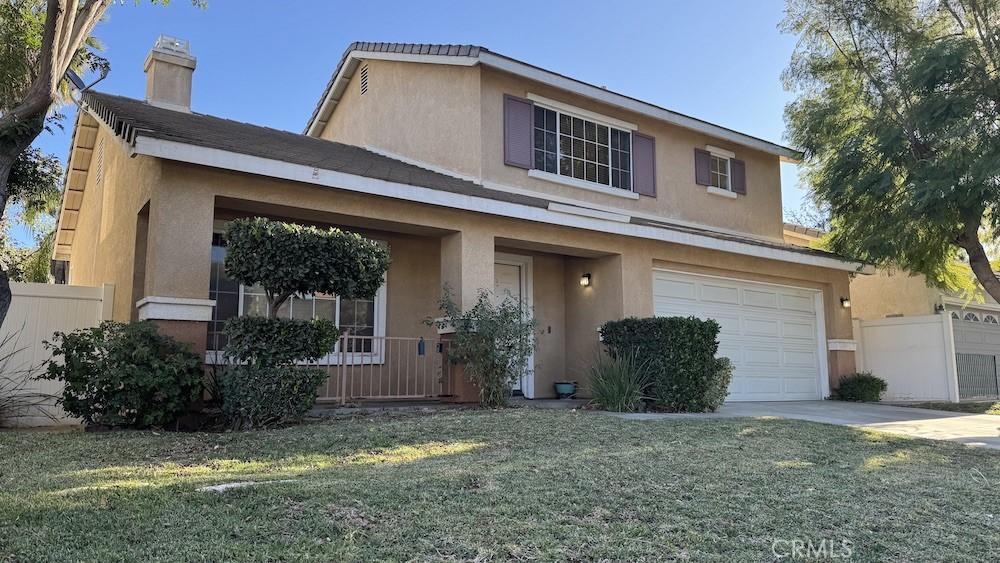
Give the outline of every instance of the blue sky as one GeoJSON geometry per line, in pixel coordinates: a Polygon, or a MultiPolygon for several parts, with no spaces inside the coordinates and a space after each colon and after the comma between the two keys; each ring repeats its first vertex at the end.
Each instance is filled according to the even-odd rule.
{"type": "MultiPolygon", "coordinates": [[[[188,0],[174,0],[166,7],[134,2],[115,3],[94,33],[104,42],[112,73],[95,89],[142,99],[144,92],[143,60],[159,33],[188,39],[199,64],[194,76],[192,104],[194,111],[300,132],[344,50],[353,41],[469,43],[684,113],[775,142],[784,142],[783,107],[791,99],[779,80],[796,42],[776,29],[784,13],[784,0],[732,1],[642,1],[592,2],[588,0],[546,2],[514,0],[499,2],[386,2],[210,0],[207,10],[193,8],[188,0]]],[[[66,130],[42,136],[35,144],[66,159],[74,108],[66,107],[66,130]]],[[[793,165],[782,165],[784,207],[799,207],[803,194],[793,165]]]]}

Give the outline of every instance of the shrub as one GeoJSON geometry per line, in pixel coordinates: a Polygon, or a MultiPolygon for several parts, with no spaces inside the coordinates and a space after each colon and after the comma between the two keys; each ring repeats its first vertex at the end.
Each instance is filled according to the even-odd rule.
{"type": "Polygon", "coordinates": [[[876,402],[880,400],[882,395],[887,390],[887,383],[882,379],[873,375],[869,372],[863,372],[843,376],[840,380],[839,385],[833,395],[835,399],[844,401],[867,402],[876,402]]]}
{"type": "Polygon", "coordinates": [[[239,364],[227,370],[213,390],[215,398],[221,394],[224,412],[234,427],[258,427],[300,418],[315,402],[318,387],[327,376],[321,371],[296,368],[296,362],[315,361],[332,350],[339,335],[338,327],[326,320],[298,320],[273,318],[283,303],[296,294],[330,293],[345,298],[372,298],[383,282],[389,263],[388,251],[377,243],[355,234],[332,228],[322,229],[256,217],[231,221],[226,231],[227,249],[225,268],[228,276],[244,285],[263,287],[267,300],[266,317],[237,317],[227,321],[225,329],[228,339],[225,352],[227,360],[239,364]]]}
{"type": "Polygon", "coordinates": [[[651,402],[656,407],[672,411],[689,412],[713,411],[724,402],[732,370],[730,362],[717,359],[719,324],[713,320],[702,320],[692,317],[659,317],[655,318],[630,318],[605,323],[601,328],[601,335],[607,351],[613,356],[619,357],[635,352],[637,360],[647,365],[652,379],[649,392],[651,402]]]}
{"type": "Polygon", "coordinates": [[[90,423],[138,428],[166,426],[188,410],[192,403],[198,399],[201,391],[203,374],[199,358],[187,346],[159,333],[155,325],[147,321],[126,324],[106,320],[97,327],[77,330],[71,333],[56,332],[52,342],[44,343],[52,352],[53,360],[41,378],[62,381],[65,385],[60,403],[65,411],[90,423]]]}
{"type": "Polygon", "coordinates": [[[242,363],[247,362],[265,365],[278,365],[289,364],[299,361],[314,361],[327,355],[334,347],[340,333],[334,323],[326,319],[304,320],[269,318],[253,316],[234,317],[226,322],[224,330],[227,338],[225,354],[231,360],[242,363]]]}
{"type": "Polygon", "coordinates": [[[229,366],[221,376],[221,391],[224,398],[223,413],[234,428],[261,428],[276,424],[299,421],[315,405],[317,388],[328,378],[326,372],[320,369],[300,367],[292,365],[276,365],[248,364],[229,366]]]}
{"type": "Polygon", "coordinates": [[[509,295],[495,303],[491,292],[480,290],[476,304],[464,313],[452,299],[450,290],[446,288],[440,304],[443,317],[435,320],[427,320],[427,324],[441,328],[454,328],[454,338],[449,351],[450,362],[464,364],[465,375],[479,388],[480,405],[489,408],[499,408],[507,405],[513,383],[529,369],[529,363],[534,347],[534,335],[535,321],[527,312],[527,304],[509,295]]]}
{"type": "Polygon", "coordinates": [[[600,354],[589,368],[590,385],[593,405],[603,410],[618,412],[634,412],[643,410],[644,402],[651,379],[647,364],[637,359],[636,352],[629,352],[618,355],[600,354]]]}

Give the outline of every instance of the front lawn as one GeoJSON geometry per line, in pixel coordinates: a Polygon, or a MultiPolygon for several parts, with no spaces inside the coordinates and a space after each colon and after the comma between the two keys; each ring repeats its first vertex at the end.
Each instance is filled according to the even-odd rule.
{"type": "Polygon", "coordinates": [[[462,411],[334,420],[274,431],[218,434],[123,432],[101,434],[0,432],[0,561],[127,560],[213,561],[234,560],[664,560],[773,560],[772,543],[785,552],[794,540],[815,544],[849,541],[855,560],[990,560],[998,556],[990,547],[1000,545],[1000,452],[798,421],[763,419],[716,419],[673,421],[628,421],[592,412],[523,410],[462,411]],[[236,481],[294,480],[218,493],[195,492],[195,487],[236,481]]]}
{"type": "Polygon", "coordinates": [[[970,401],[957,403],[949,402],[933,402],[911,403],[899,404],[901,406],[948,411],[977,414],[1000,415],[1000,402],[990,401],[970,401]]]}

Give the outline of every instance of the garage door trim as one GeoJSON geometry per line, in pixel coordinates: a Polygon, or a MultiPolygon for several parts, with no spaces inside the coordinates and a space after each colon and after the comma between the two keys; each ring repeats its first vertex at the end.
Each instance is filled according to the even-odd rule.
{"type": "Polygon", "coordinates": [[[830,397],[829,371],[829,353],[826,332],[825,305],[823,290],[787,284],[760,281],[742,278],[685,271],[681,270],[659,267],[653,267],[651,275],[654,286],[658,273],[664,273],[744,283],[792,289],[813,294],[816,314],[817,334],[817,347],[819,370],[819,395],[823,400],[830,397]]]}

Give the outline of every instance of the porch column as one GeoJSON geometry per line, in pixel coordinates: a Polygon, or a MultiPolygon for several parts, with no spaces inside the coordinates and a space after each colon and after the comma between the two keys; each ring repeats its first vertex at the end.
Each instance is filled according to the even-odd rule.
{"type": "Polygon", "coordinates": [[[495,265],[494,238],[490,231],[466,230],[444,236],[441,240],[441,273],[442,291],[445,285],[451,289],[454,299],[464,309],[471,308],[475,303],[480,290],[485,289],[490,291],[494,289],[494,269],[495,265]]]}
{"type": "Polygon", "coordinates": [[[214,195],[208,190],[195,186],[165,181],[157,186],[150,199],[143,297],[135,302],[138,319],[155,321],[162,333],[189,344],[200,357],[204,358],[207,341],[207,325],[211,318],[214,302],[208,299],[211,262],[211,245],[214,215],[214,195]]]}

